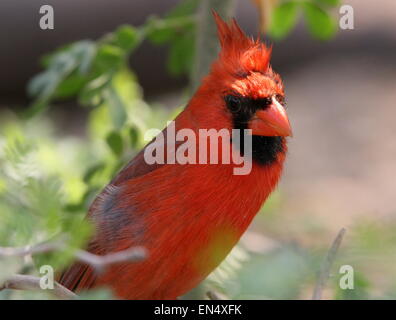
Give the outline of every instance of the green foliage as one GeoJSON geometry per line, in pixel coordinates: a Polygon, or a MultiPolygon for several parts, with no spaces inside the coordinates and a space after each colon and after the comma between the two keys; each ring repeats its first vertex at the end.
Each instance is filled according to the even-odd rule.
{"type": "Polygon", "coordinates": [[[122,127],[125,116],[123,102],[114,86],[114,78],[120,73],[130,72],[127,62],[133,52],[145,38],[156,44],[169,44],[168,66],[171,73],[176,74],[188,73],[192,65],[194,46],[195,19],[193,15],[198,2],[194,0],[189,0],[183,2],[162,19],[153,16],[149,18],[145,24],[139,28],[124,24],[112,33],[107,34],[97,41],[85,40],[68,45],[58,50],[44,59],[43,63],[46,69],[31,80],[28,87],[29,94],[35,99],[26,116],[30,117],[42,111],[55,99],[77,97],[82,105],[94,107],[106,103],[112,108],[111,115],[116,128],[122,127]]]}
{"type": "Polygon", "coordinates": [[[111,131],[106,138],[106,141],[109,146],[116,156],[118,156],[122,155],[123,151],[123,140],[122,135],[115,131],[111,131]]]}
{"type": "Polygon", "coordinates": [[[159,45],[168,44],[169,48],[168,59],[168,69],[171,74],[178,75],[185,73],[189,73],[193,64],[193,60],[195,32],[195,18],[194,14],[198,4],[198,0],[189,0],[181,2],[181,4],[167,14],[165,18],[161,20],[153,16],[148,19],[147,28],[148,39],[154,43],[159,45]]]}
{"type": "Polygon", "coordinates": [[[268,33],[275,39],[281,39],[285,37],[294,27],[297,21],[298,7],[298,3],[293,1],[289,1],[279,5],[279,6],[275,8],[273,13],[270,27],[268,33]]]}
{"type": "Polygon", "coordinates": [[[88,80],[88,71],[91,66],[92,60],[96,53],[97,48],[92,41],[81,41],[59,50],[54,54],[45,58],[44,63],[48,69],[39,74],[29,83],[28,92],[33,97],[37,98],[29,110],[26,116],[32,116],[47,107],[51,99],[58,97],[67,97],[76,94],[88,80]]]}
{"type": "Polygon", "coordinates": [[[209,277],[208,282],[209,287],[214,287],[218,291],[233,299],[295,299],[299,298],[303,284],[309,280],[309,275],[316,270],[317,265],[311,253],[305,249],[292,245],[286,245],[263,253],[254,253],[246,251],[241,253],[242,248],[239,248],[237,252],[233,251],[230,257],[209,277]]]}
{"type": "Polygon", "coordinates": [[[330,15],[329,11],[340,4],[340,0],[311,0],[307,1],[293,0],[287,0],[285,1],[280,1],[279,5],[274,10],[271,18],[271,22],[268,31],[270,36],[276,40],[282,39],[288,35],[297,23],[299,15],[302,11],[308,29],[312,36],[320,40],[329,40],[336,34],[336,24],[335,19],[330,15]]]}
{"type": "MultiPolygon", "coordinates": [[[[67,203],[77,200],[84,187],[78,179],[78,175],[62,154],[70,151],[69,145],[65,142],[58,144],[42,131],[37,135],[38,131],[32,123],[28,126],[16,122],[1,125],[0,134],[0,162],[2,169],[0,173],[1,188],[0,195],[0,246],[15,247],[33,245],[47,241],[62,242],[66,249],[50,254],[34,256],[35,260],[23,263],[21,258],[13,258],[2,260],[2,267],[0,271],[0,280],[12,274],[21,272],[22,268],[38,273],[36,267],[47,263],[55,268],[60,268],[70,261],[70,255],[74,249],[84,246],[91,230],[90,225],[82,218],[86,215],[84,210],[72,212],[67,209],[67,203]],[[58,168],[54,166],[53,160],[57,161],[58,168]]],[[[73,156],[77,161],[78,143],[73,149],[73,156]]]]}
{"type": "Polygon", "coordinates": [[[317,38],[321,40],[326,40],[330,38],[335,34],[336,30],[336,23],[323,9],[316,5],[312,3],[306,2],[304,5],[304,13],[307,26],[312,35],[317,38]]]}

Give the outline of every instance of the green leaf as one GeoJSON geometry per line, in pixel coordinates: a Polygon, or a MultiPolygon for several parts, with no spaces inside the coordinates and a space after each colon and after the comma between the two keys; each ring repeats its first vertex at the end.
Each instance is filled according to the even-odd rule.
{"type": "Polygon", "coordinates": [[[105,91],[105,98],[108,105],[114,128],[117,129],[121,129],[123,126],[127,118],[127,113],[126,115],[125,107],[121,99],[116,90],[113,86],[109,86],[105,91]]]}
{"type": "Polygon", "coordinates": [[[65,98],[69,97],[74,96],[80,92],[82,88],[83,88],[87,81],[87,78],[77,73],[73,73],[73,74],[66,78],[62,80],[57,88],[54,96],[57,98],[65,98]]]}
{"type": "Polygon", "coordinates": [[[28,94],[36,98],[27,110],[23,111],[22,114],[23,117],[30,118],[44,111],[47,107],[51,99],[54,95],[57,88],[61,80],[61,76],[59,73],[49,70],[48,71],[41,73],[36,76],[29,82],[28,87],[28,94]]]}
{"type": "Polygon", "coordinates": [[[73,47],[73,51],[75,55],[79,62],[79,65],[78,70],[81,75],[88,73],[89,70],[91,66],[96,55],[97,50],[97,46],[96,45],[93,41],[87,40],[85,41],[80,41],[76,43],[73,47]]]}
{"type": "Polygon", "coordinates": [[[336,24],[333,18],[327,13],[319,7],[309,2],[304,2],[303,4],[304,12],[306,23],[311,34],[318,39],[323,40],[327,40],[331,38],[335,35],[336,31],[336,24]]]}
{"type": "Polygon", "coordinates": [[[116,131],[112,131],[107,135],[106,140],[107,143],[110,148],[116,156],[121,156],[123,152],[123,140],[121,135],[116,131]]]}
{"type": "Polygon", "coordinates": [[[87,79],[84,75],[89,70],[96,52],[96,45],[91,41],[80,41],[57,50],[54,54],[47,56],[45,59],[47,70],[34,77],[28,84],[28,94],[36,98],[28,110],[23,115],[31,117],[44,110],[53,98],[63,98],[72,96],[78,93],[86,83],[87,79]]]}
{"type": "Polygon", "coordinates": [[[148,21],[146,23],[146,27],[148,39],[155,44],[163,44],[171,40],[174,36],[175,32],[173,28],[169,27],[167,21],[165,20],[161,20],[156,17],[149,17],[148,21]]]}
{"type": "Polygon", "coordinates": [[[50,63],[49,69],[60,74],[65,75],[70,72],[75,68],[77,64],[77,60],[72,51],[65,51],[53,57],[53,58],[50,63]]]}
{"type": "Polygon", "coordinates": [[[79,95],[79,103],[86,106],[97,106],[103,102],[103,90],[110,84],[111,80],[111,73],[107,73],[100,76],[94,79],[87,84],[85,86],[82,90],[79,95]]]}
{"type": "Polygon", "coordinates": [[[195,21],[194,16],[199,2],[196,0],[187,0],[183,1],[168,13],[164,19],[160,19],[154,16],[150,17],[147,21],[145,27],[148,39],[155,44],[162,44],[175,41],[178,41],[179,37],[189,33],[189,37],[193,38],[192,33],[195,21]]]}
{"type": "Polygon", "coordinates": [[[45,68],[47,68],[49,67],[51,62],[54,57],[64,52],[71,50],[73,44],[68,43],[70,44],[62,45],[54,50],[53,52],[46,54],[40,58],[40,65],[45,68]]]}
{"type": "Polygon", "coordinates": [[[33,97],[43,97],[50,96],[54,92],[59,81],[59,75],[55,72],[51,71],[47,71],[39,74],[34,77],[28,84],[28,94],[33,97]]]}
{"type": "Polygon", "coordinates": [[[298,11],[298,3],[290,1],[281,4],[281,5],[275,8],[271,19],[271,23],[269,29],[269,33],[271,37],[278,40],[284,38],[292,30],[295,25],[297,21],[298,11]]]}
{"type": "Polygon", "coordinates": [[[105,44],[99,48],[98,53],[96,57],[95,62],[103,71],[107,71],[111,69],[114,69],[120,66],[124,61],[124,49],[123,51],[120,47],[114,46],[116,45],[105,44]]]}
{"type": "Polygon", "coordinates": [[[189,72],[191,67],[193,63],[194,45],[193,37],[188,35],[184,35],[186,36],[180,37],[174,41],[170,49],[169,48],[168,67],[170,72],[175,75],[179,75],[185,72],[189,72]]]}
{"type": "Polygon", "coordinates": [[[115,39],[114,43],[126,51],[130,51],[136,47],[138,43],[139,37],[137,29],[133,27],[128,25],[125,25],[118,28],[115,33],[115,39]]]}

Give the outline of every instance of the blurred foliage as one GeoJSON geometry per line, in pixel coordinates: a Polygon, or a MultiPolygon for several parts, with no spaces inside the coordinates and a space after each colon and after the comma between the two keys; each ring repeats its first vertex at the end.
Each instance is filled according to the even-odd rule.
{"type": "MultiPolygon", "coordinates": [[[[145,100],[135,75],[128,65],[128,60],[144,39],[156,45],[165,45],[169,48],[168,69],[171,74],[189,74],[193,61],[197,0],[184,1],[162,18],[152,16],[140,27],[125,25],[95,41],[85,40],[64,46],[43,58],[44,71],[36,76],[29,84],[28,90],[34,100],[29,110],[21,118],[10,112],[3,113],[0,120],[0,246],[18,247],[50,241],[63,241],[66,249],[48,254],[36,254],[33,259],[9,258],[0,260],[0,281],[15,273],[38,275],[38,265],[49,264],[58,270],[70,263],[73,250],[84,247],[92,231],[84,217],[93,198],[112,178],[116,172],[145,145],[144,134],[148,128],[161,128],[179,112],[180,108],[171,111],[150,105],[145,100]],[[59,135],[56,125],[44,111],[55,101],[75,98],[80,105],[89,108],[86,135],[81,137],[59,135]]],[[[256,218],[255,227],[269,236],[253,240],[248,238],[235,248],[218,269],[211,274],[205,282],[186,296],[186,298],[203,298],[206,290],[215,289],[233,299],[294,299],[311,297],[318,270],[332,240],[325,227],[311,217],[286,223],[288,217],[279,214],[283,194],[276,191],[263,207],[264,214],[256,218]]],[[[383,224],[373,221],[360,221],[350,227],[333,267],[326,297],[339,299],[396,298],[396,280],[394,280],[396,238],[393,231],[396,225],[394,221],[383,224]],[[351,264],[355,269],[355,290],[340,290],[338,283],[340,276],[337,271],[342,264],[351,264]]],[[[328,11],[339,4],[339,0],[313,0],[309,1],[275,1],[269,32],[274,39],[284,38],[295,26],[299,14],[303,12],[309,31],[318,39],[328,39],[335,33],[335,24],[328,11]]],[[[31,299],[54,298],[46,292],[5,291],[0,291],[0,299],[31,299]]],[[[112,293],[105,289],[88,291],[81,294],[81,299],[112,299],[112,293]]]]}
{"type": "MultiPolygon", "coordinates": [[[[113,122],[114,129],[118,130],[123,126],[126,118],[125,105],[130,102],[130,96],[124,96],[115,82],[127,80],[128,77],[133,77],[132,73],[127,64],[128,60],[136,48],[146,39],[157,45],[167,44],[169,48],[168,67],[169,71],[174,74],[188,73],[192,65],[195,24],[194,14],[197,4],[197,0],[188,0],[182,2],[162,19],[150,15],[145,24],[138,28],[130,25],[123,25],[113,32],[105,35],[97,41],[87,40],[80,41],[66,46],[45,57],[42,62],[46,69],[30,81],[27,92],[36,99],[26,115],[30,117],[46,108],[53,99],[76,97],[81,105],[95,107],[102,105],[107,105],[113,122]]],[[[134,91],[130,94],[134,96],[134,91]]]]}
{"type": "MultiPolygon", "coordinates": [[[[82,219],[86,212],[82,210],[70,211],[67,204],[78,201],[86,188],[80,179],[82,172],[78,162],[85,161],[85,154],[80,153],[82,144],[72,139],[55,140],[50,133],[50,124],[44,120],[38,119],[25,123],[2,118],[0,133],[0,164],[2,169],[0,173],[0,241],[1,246],[7,246],[14,247],[32,245],[48,241],[62,241],[65,245],[65,250],[51,254],[34,256],[38,265],[48,264],[56,268],[64,265],[70,261],[72,250],[79,248],[84,245],[91,230],[90,225],[82,219]]],[[[33,261],[27,261],[22,258],[9,258],[1,261],[0,281],[12,274],[30,271],[37,275],[33,261]]]]}
{"type": "MultiPolygon", "coordinates": [[[[321,40],[329,40],[334,36],[337,30],[337,25],[336,20],[331,14],[331,9],[338,8],[341,2],[340,0],[310,0],[306,1],[296,0],[274,0],[275,5],[269,8],[272,12],[272,13],[269,19],[261,19],[266,25],[261,28],[269,31],[267,32],[273,39],[278,40],[285,38],[293,29],[298,22],[300,14],[302,14],[309,32],[315,38],[321,40]]],[[[259,0],[255,2],[259,3],[269,1],[267,0],[259,0]]]]}

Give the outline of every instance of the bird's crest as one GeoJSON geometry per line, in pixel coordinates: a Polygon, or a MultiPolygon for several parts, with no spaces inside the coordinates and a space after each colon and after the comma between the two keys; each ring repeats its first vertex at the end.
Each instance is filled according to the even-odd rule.
{"type": "Polygon", "coordinates": [[[234,18],[228,25],[214,10],[213,13],[217,26],[219,39],[221,47],[221,51],[219,55],[219,63],[230,73],[243,76],[253,72],[265,73],[268,71],[271,52],[271,48],[267,48],[264,44],[257,39],[255,40],[245,35],[234,18]]]}

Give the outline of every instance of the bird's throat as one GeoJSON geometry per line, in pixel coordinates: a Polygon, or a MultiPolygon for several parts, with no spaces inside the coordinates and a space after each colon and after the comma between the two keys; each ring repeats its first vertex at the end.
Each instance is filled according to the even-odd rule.
{"type": "MultiPolygon", "coordinates": [[[[285,138],[276,136],[272,137],[252,135],[252,157],[253,161],[260,165],[267,166],[272,164],[278,160],[279,153],[285,153],[285,138]]],[[[239,140],[240,144],[234,144],[235,147],[239,148],[240,154],[244,156],[245,150],[243,135],[243,130],[240,129],[241,136],[239,140]]],[[[245,127],[241,129],[246,129],[245,127]]]]}

